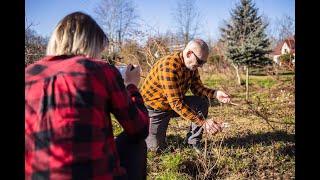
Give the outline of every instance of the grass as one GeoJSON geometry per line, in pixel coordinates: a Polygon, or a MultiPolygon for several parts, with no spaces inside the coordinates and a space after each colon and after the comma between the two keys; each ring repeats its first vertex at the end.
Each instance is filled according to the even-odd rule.
{"type": "Polygon", "coordinates": [[[229,122],[231,126],[212,137],[205,134],[202,141],[206,146],[207,154],[198,155],[189,147],[185,147],[182,143],[190,123],[180,118],[175,118],[171,120],[167,133],[167,142],[169,146],[162,154],[156,154],[152,152],[148,152],[147,170],[147,179],[157,179],[161,180],[172,179],[226,179],[230,180],[237,179],[295,179],[295,108],[294,89],[287,86],[291,81],[293,75],[281,75],[280,78],[284,83],[278,82],[267,76],[250,76],[250,97],[249,101],[245,101],[245,88],[235,85],[236,80],[227,78],[222,75],[212,75],[204,74],[201,77],[205,86],[227,91],[234,97],[232,101],[240,105],[239,106],[225,105],[220,104],[216,100],[212,100],[208,116],[218,120],[229,122]]]}

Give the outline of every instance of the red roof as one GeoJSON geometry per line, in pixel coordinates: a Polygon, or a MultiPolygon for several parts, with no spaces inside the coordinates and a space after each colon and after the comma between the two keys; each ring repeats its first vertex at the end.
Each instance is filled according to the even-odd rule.
{"type": "Polygon", "coordinates": [[[295,51],[295,36],[291,36],[289,37],[284,40],[275,48],[271,54],[273,55],[277,55],[281,54],[281,49],[285,42],[287,44],[289,48],[291,53],[294,53],[295,51]]]}

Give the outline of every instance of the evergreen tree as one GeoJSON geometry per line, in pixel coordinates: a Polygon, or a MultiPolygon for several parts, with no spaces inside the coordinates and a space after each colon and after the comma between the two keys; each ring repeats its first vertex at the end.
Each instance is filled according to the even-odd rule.
{"type": "Polygon", "coordinates": [[[271,51],[270,47],[270,43],[265,32],[267,25],[262,22],[262,17],[258,15],[258,8],[255,8],[255,4],[252,3],[252,0],[242,0],[231,12],[231,20],[229,23],[225,22],[225,27],[220,29],[222,33],[221,36],[221,40],[224,45],[224,51],[225,55],[233,64],[237,71],[238,78],[238,82],[240,85],[240,77],[238,71],[239,66],[245,66],[247,70],[246,85],[247,83],[247,99],[248,97],[248,67],[259,67],[264,66],[273,62],[267,56],[271,51]]]}

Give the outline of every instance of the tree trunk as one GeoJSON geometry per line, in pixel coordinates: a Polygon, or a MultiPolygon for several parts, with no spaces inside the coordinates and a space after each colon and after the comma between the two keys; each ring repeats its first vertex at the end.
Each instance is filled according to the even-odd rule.
{"type": "Polygon", "coordinates": [[[189,41],[189,37],[188,33],[185,33],[184,38],[184,44],[187,45],[189,41]]]}
{"type": "Polygon", "coordinates": [[[113,54],[114,52],[114,44],[112,39],[110,38],[109,46],[108,50],[109,50],[108,54],[113,54]]]}
{"type": "Polygon", "coordinates": [[[118,32],[118,50],[120,51],[122,46],[121,33],[121,28],[118,32]]]}
{"type": "Polygon", "coordinates": [[[246,67],[246,100],[248,100],[249,96],[249,67],[246,67]]]}
{"type": "Polygon", "coordinates": [[[239,66],[234,64],[232,64],[236,71],[237,79],[237,84],[240,85],[241,85],[241,77],[239,73],[239,66]]]}

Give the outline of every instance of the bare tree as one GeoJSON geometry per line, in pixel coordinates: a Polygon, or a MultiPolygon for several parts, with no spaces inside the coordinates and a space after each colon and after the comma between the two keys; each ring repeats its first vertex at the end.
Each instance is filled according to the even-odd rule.
{"type": "Polygon", "coordinates": [[[295,33],[295,20],[291,17],[287,15],[285,15],[280,19],[276,19],[276,24],[278,28],[277,27],[278,34],[278,38],[280,41],[285,39],[289,37],[289,36],[293,36],[295,33]]]}
{"type": "MultiPolygon", "coordinates": [[[[273,38],[275,38],[277,42],[277,46],[278,45],[283,41],[285,41],[289,47],[291,49],[295,49],[295,20],[291,17],[287,15],[283,15],[283,17],[279,19],[277,18],[274,22],[274,27],[272,28],[273,34],[273,38]]],[[[284,67],[285,67],[294,73],[294,65],[293,61],[294,57],[294,53],[295,52],[291,51],[287,53],[289,58],[288,62],[281,62],[284,67]]]]}
{"type": "Polygon", "coordinates": [[[126,64],[131,63],[140,65],[142,69],[142,74],[145,75],[154,64],[159,60],[165,56],[171,53],[179,48],[178,38],[175,35],[175,34],[168,30],[164,33],[161,33],[161,28],[159,28],[157,24],[152,25],[142,20],[140,26],[143,30],[139,31],[135,31],[131,34],[134,36],[128,38],[124,38],[122,46],[118,53],[118,59],[113,59],[107,58],[110,63],[121,64],[126,64]]]}
{"type": "Polygon", "coordinates": [[[193,39],[195,35],[196,35],[200,25],[200,15],[199,11],[196,6],[196,0],[179,0],[178,2],[177,0],[177,5],[173,12],[173,17],[176,22],[177,26],[177,32],[180,37],[183,41],[185,45],[189,42],[189,40],[193,39]]]}
{"type": "Polygon", "coordinates": [[[270,45],[272,49],[275,49],[281,42],[282,41],[289,37],[294,36],[295,32],[295,20],[291,17],[287,15],[283,15],[279,20],[279,18],[273,19],[270,18],[265,16],[264,19],[269,25],[266,31],[271,43],[270,45]]]}
{"type": "Polygon", "coordinates": [[[149,37],[147,42],[141,52],[141,53],[145,55],[146,62],[150,68],[151,67],[155,64],[155,63],[169,52],[169,39],[165,37],[161,36],[156,36],[154,37],[149,37]]]}
{"type": "MultiPolygon", "coordinates": [[[[173,35],[169,32],[167,32],[163,34],[153,29],[148,30],[152,33],[141,33],[140,37],[146,40],[138,51],[139,55],[142,55],[144,61],[150,68],[160,59],[171,52],[172,44],[173,44],[175,39],[173,35]],[[145,36],[143,37],[141,37],[141,36],[145,36]]],[[[136,56],[135,59],[139,59],[136,56]]]]}
{"type": "Polygon", "coordinates": [[[277,31],[276,29],[278,28],[272,19],[268,16],[262,15],[263,22],[264,22],[268,25],[265,31],[267,36],[268,36],[268,38],[270,42],[270,47],[271,49],[275,49],[280,42],[277,38],[277,34],[276,36],[277,31]]]}
{"type": "Polygon", "coordinates": [[[116,52],[117,50],[121,48],[121,45],[124,38],[126,36],[132,32],[134,32],[134,28],[137,27],[137,21],[138,15],[136,14],[136,10],[131,0],[101,0],[101,1],[94,10],[98,16],[98,22],[100,22],[105,31],[108,36],[110,42],[109,45],[109,52],[112,54],[116,52]]]}
{"type": "Polygon", "coordinates": [[[25,29],[26,31],[30,29],[34,26],[39,25],[35,23],[35,20],[28,20],[27,16],[26,18],[25,16],[25,29]]]}
{"type": "Polygon", "coordinates": [[[25,67],[40,59],[45,56],[46,47],[48,42],[48,38],[45,38],[38,34],[37,34],[35,30],[33,30],[33,27],[37,25],[34,20],[30,21],[26,18],[25,21],[25,67]]]}
{"type": "MultiPolygon", "coordinates": [[[[287,42],[290,49],[294,49],[295,45],[295,20],[291,17],[287,15],[284,15],[282,19],[278,20],[277,19],[279,30],[279,39],[284,40],[287,42]]],[[[286,65],[286,62],[283,62],[283,63],[290,71],[294,72],[294,64],[293,62],[294,56],[292,51],[288,52],[289,57],[289,61],[286,65]]]]}
{"type": "MultiPolygon", "coordinates": [[[[290,51],[286,54],[280,55],[278,58],[281,63],[281,66],[274,64],[273,67],[266,69],[266,74],[278,82],[285,84],[286,84],[286,81],[280,79],[278,71],[285,71],[289,70],[291,73],[295,74],[294,60],[294,56],[295,52],[294,53],[295,45],[295,19],[287,15],[283,15],[280,19],[278,18],[272,21],[270,21],[272,25],[269,30],[269,38],[270,38],[275,42],[276,46],[282,45],[280,44],[284,41],[285,41],[289,47],[290,51]]],[[[291,84],[290,86],[294,91],[294,75],[291,80],[291,84]]],[[[274,49],[277,47],[273,46],[271,47],[274,49]]]]}

